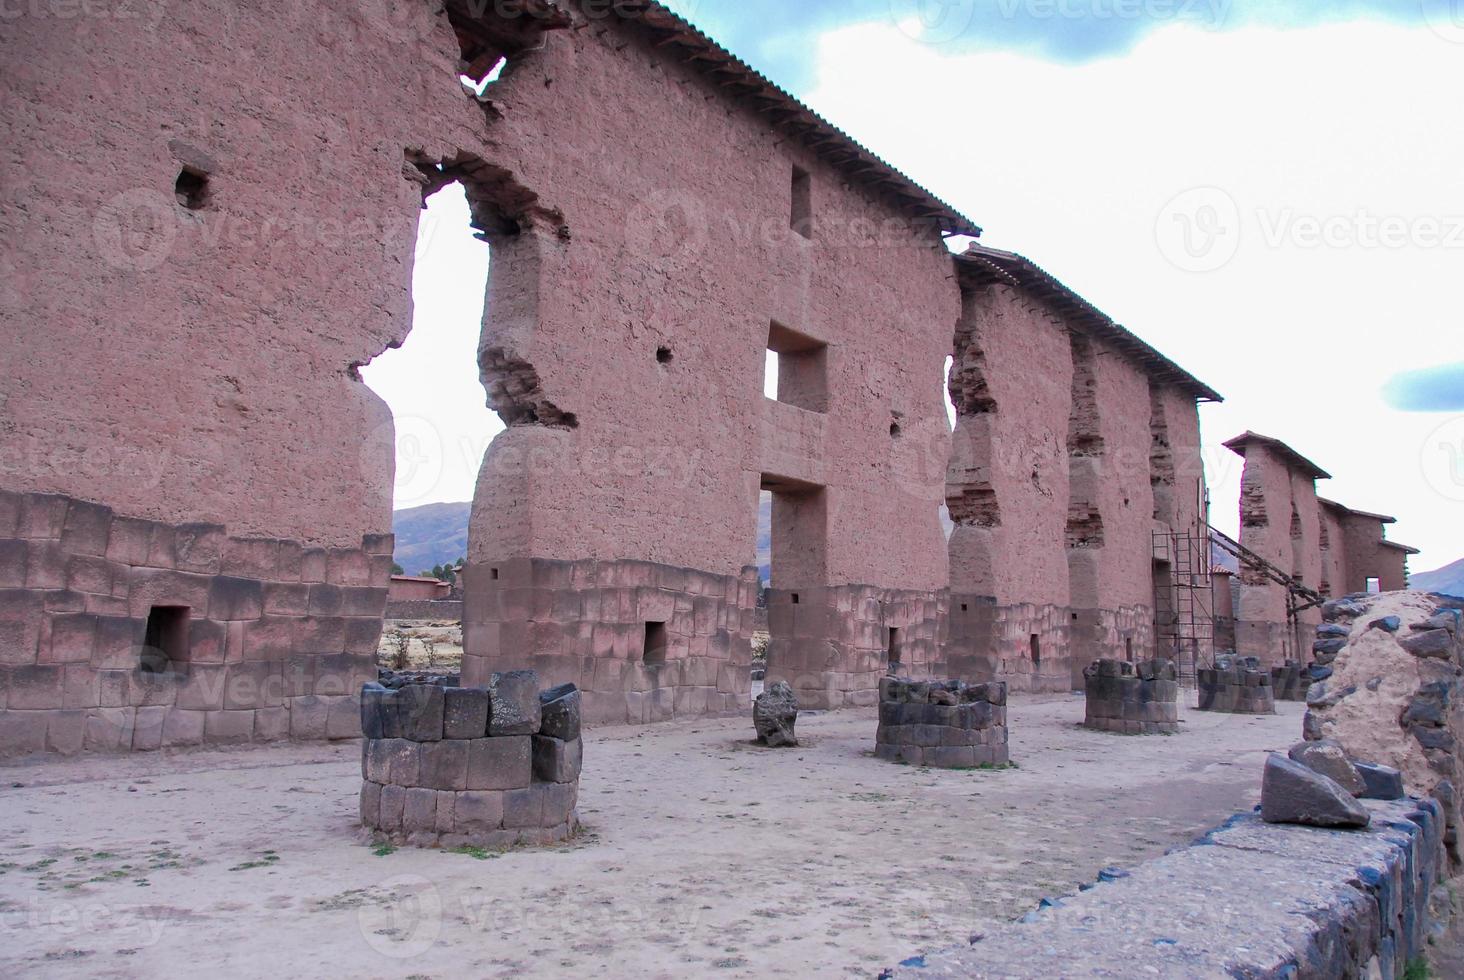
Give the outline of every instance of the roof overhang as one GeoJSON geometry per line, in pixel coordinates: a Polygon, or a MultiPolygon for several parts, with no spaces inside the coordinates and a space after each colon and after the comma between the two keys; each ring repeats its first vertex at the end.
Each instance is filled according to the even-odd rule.
{"type": "Polygon", "coordinates": [[[1173,385],[1191,394],[1199,401],[1223,402],[1223,396],[1172,361],[1030,260],[1018,254],[972,243],[965,252],[955,256],[958,273],[963,283],[976,286],[998,283],[1009,285],[1041,299],[1073,326],[1118,351],[1135,363],[1153,380],[1173,385]]]}
{"type": "Polygon", "coordinates": [[[1330,474],[1280,440],[1249,431],[1224,443],[1225,447],[1240,455],[1244,456],[1248,447],[1255,445],[1263,446],[1283,459],[1291,468],[1299,470],[1315,479],[1332,479],[1330,474]]]}

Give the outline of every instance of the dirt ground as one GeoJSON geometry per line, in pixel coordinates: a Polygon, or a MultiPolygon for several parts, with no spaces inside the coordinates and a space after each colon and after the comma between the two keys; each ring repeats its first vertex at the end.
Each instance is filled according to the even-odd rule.
{"type": "Polygon", "coordinates": [[[750,721],[735,719],[588,731],[580,803],[586,834],[561,848],[494,855],[375,849],[358,841],[355,823],[360,751],[356,743],[72,760],[0,769],[0,975],[112,977],[203,975],[263,977],[637,976],[869,976],[920,950],[958,942],[1095,877],[1100,868],[1151,859],[1257,800],[1264,750],[1287,748],[1299,735],[1302,705],[1283,704],[1274,718],[1187,714],[1184,734],[1171,737],[1126,737],[1083,731],[1081,697],[1014,700],[1010,708],[1014,770],[945,772],[890,765],[872,758],[873,711],[848,711],[800,718],[801,748],[769,751],[750,744],[750,721]]]}

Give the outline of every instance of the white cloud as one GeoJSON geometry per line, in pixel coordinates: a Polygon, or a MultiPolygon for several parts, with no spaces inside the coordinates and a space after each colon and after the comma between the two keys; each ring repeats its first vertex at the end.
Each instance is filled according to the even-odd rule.
{"type": "Polygon", "coordinates": [[[1319,490],[1354,507],[1398,514],[1394,537],[1424,549],[1412,567],[1426,570],[1464,555],[1460,504],[1429,484],[1441,451],[1430,436],[1448,416],[1397,413],[1383,403],[1379,388],[1397,370],[1459,359],[1458,284],[1464,265],[1464,130],[1452,123],[1464,71],[1459,49],[1426,30],[1362,23],[1284,31],[1252,28],[1222,34],[1178,26],[1155,31],[1125,57],[1068,66],[1009,53],[957,54],[913,41],[893,25],[859,25],[823,35],[810,103],[983,224],[989,244],[1023,252],[1227,396],[1229,402],[1203,411],[1217,526],[1235,531],[1240,461],[1217,444],[1247,428],[1285,439],[1336,476],[1319,490]],[[1185,272],[1165,257],[1159,220],[1176,196],[1213,187],[1234,201],[1234,213],[1190,211],[1190,220],[1238,238],[1234,257],[1213,272],[1185,272]]]}

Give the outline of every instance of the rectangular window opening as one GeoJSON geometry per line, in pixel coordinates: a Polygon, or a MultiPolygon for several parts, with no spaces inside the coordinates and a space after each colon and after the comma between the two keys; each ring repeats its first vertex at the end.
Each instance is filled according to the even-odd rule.
{"type": "Polygon", "coordinates": [[[900,631],[897,627],[889,627],[887,638],[887,662],[892,669],[901,665],[902,650],[900,631]]]}
{"type": "Polygon", "coordinates": [[[813,239],[812,218],[811,174],[795,165],[792,169],[790,228],[805,239],[813,239]]]}
{"type": "Polygon", "coordinates": [[[1372,577],[1366,578],[1366,590],[1368,594],[1380,594],[1382,590],[1380,578],[1372,577]]]}
{"type": "Polygon", "coordinates": [[[668,639],[666,622],[648,622],[645,625],[643,660],[646,665],[660,665],[665,663],[667,658],[668,639]]]}
{"type": "Polygon", "coordinates": [[[810,411],[822,413],[828,411],[827,344],[774,321],[770,323],[764,374],[764,395],[778,401],[810,411]]]}
{"type": "Polygon", "coordinates": [[[1040,635],[1031,633],[1029,643],[1031,661],[1035,668],[1041,665],[1041,650],[1040,635]]]}
{"type": "Polygon", "coordinates": [[[1133,662],[1134,658],[1133,649],[1133,642],[1131,637],[1125,637],[1125,657],[1128,662],[1133,662]]]}
{"type": "Polygon", "coordinates": [[[139,668],[143,673],[158,674],[170,673],[189,662],[189,634],[190,606],[153,606],[147,617],[143,646],[141,650],[139,668]]]}

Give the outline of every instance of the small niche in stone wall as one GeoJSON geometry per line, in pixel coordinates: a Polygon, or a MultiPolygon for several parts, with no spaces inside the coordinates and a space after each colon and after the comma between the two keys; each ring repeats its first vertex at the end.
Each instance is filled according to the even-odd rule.
{"type": "Polygon", "coordinates": [[[146,623],[143,646],[140,654],[139,669],[144,673],[169,673],[177,665],[186,663],[189,659],[188,641],[189,633],[190,607],[182,606],[153,606],[150,611],[146,623]]]}
{"type": "Polygon", "coordinates": [[[200,210],[208,203],[209,185],[207,173],[193,167],[185,166],[180,171],[175,183],[175,195],[179,204],[191,210],[200,210]]]}
{"type": "Polygon", "coordinates": [[[1031,663],[1036,667],[1040,667],[1041,661],[1041,643],[1039,634],[1031,634],[1029,642],[1031,663]]]}
{"type": "Polygon", "coordinates": [[[902,654],[900,631],[895,627],[889,627],[887,641],[887,663],[892,668],[900,667],[902,654]]]}
{"type": "Polygon", "coordinates": [[[645,629],[643,659],[647,665],[658,665],[666,663],[668,642],[666,622],[646,622],[645,629]]]}

